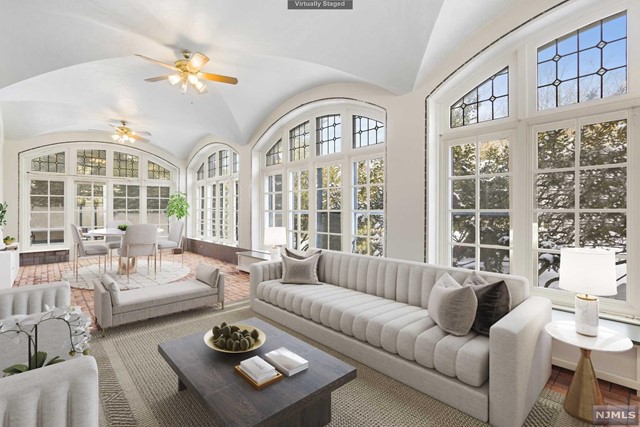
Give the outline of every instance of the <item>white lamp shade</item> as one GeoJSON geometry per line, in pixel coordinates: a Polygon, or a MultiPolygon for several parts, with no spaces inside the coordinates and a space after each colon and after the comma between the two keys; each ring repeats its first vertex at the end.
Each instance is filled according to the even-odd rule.
{"type": "Polygon", "coordinates": [[[264,246],[275,246],[284,245],[287,243],[286,228],[284,227],[266,227],[264,234],[264,246]]]}
{"type": "Polygon", "coordinates": [[[560,260],[559,287],[562,289],[582,294],[596,295],[617,295],[615,255],[614,251],[601,249],[581,248],[562,248],[560,260]]]}

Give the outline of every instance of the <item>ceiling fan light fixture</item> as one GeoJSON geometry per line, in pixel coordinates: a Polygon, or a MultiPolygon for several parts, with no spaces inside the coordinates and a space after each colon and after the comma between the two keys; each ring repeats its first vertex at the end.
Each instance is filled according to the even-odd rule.
{"type": "Polygon", "coordinates": [[[177,74],[173,74],[168,77],[169,82],[173,85],[175,85],[181,81],[182,79],[181,75],[177,74]]]}
{"type": "Polygon", "coordinates": [[[117,141],[119,139],[119,135],[117,134],[112,134],[111,136],[114,141],[117,141]]]}
{"type": "Polygon", "coordinates": [[[184,94],[186,93],[187,89],[188,86],[186,81],[185,81],[181,84],[180,89],[181,93],[184,94]]]}
{"type": "Polygon", "coordinates": [[[206,85],[202,83],[202,82],[198,80],[194,85],[198,92],[203,93],[206,89],[206,85]]]}
{"type": "Polygon", "coordinates": [[[187,76],[187,80],[193,85],[195,85],[199,82],[198,78],[195,74],[191,73],[190,72],[187,76]]]}

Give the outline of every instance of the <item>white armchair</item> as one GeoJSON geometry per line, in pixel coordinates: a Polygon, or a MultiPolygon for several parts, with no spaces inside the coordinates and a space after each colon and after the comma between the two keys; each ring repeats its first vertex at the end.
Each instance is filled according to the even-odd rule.
{"type": "MultiPolygon", "coordinates": [[[[45,284],[4,289],[0,289],[0,320],[16,316],[32,315],[46,312],[45,306],[65,308],[70,305],[70,286],[67,281],[45,284]]],[[[41,326],[38,339],[39,345],[39,350],[47,352],[51,356],[62,356],[66,359],[71,344],[69,336],[68,328],[64,322],[47,322],[41,326]]],[[[17,363],[27,363],[27,343],[25,337],[20,337],[18,343],[14,343],[14,337],[0,335],[0,372],[4,369],[17,363]]]]}
{"type": "Polygon", "coordinates": [[[4,378],[0,378],[0,425],[14,427],[31,427],[35,426],[58,427],[97,427],[99,423],[98,372],[95,358],[88,356],[78,358],[4,378]]]}

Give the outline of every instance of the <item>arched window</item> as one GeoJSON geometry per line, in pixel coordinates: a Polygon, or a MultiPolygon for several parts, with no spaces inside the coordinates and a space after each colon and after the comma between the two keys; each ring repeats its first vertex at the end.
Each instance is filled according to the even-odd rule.
{"type": "Polygon", "coordinates": [[[110,220],[126,219],[134,223],[154,223],[162,230],[161,234],[167,235],[169,223],[165,211],[170,193],[176,190],[176,183],[170,179],[178,176],[178,168],[156,156],[128,146],[86,142],[80,143],[62,143],[51,147],[33,149],[20,154],[23,173],[20,185],[21,199],[21,212],[25,212],[25,220],[20,222],[20,239],[26,250],[40,247],[69,245],[70,238],[67,234],[70,224],[76,224],[86,232],[92,229],[105,227],[110,220]],[[148,177],[140,173],[141,167],[149,171],[148,177]]]}
{"type": "Polygon", "coordinates": [[[239,237],[238,215],[239,193],[239,154],[225,145],[215,144],[214,146],[196,158],[201,158],[200,162],[194,161],[197,166],[195,177],[194,205],[196,210],[194,225],[194,237],[213,241],[217,243],[236,245],[239,237]]]}
{"type": "Polygon", "coordinates": [[[438,200],[437,208],[432,208],[428,241],[438,241],[428,261],[478,270],[519,274],[528,277],[535,293],[552,299],[557,304],[573,307],[573,295],[558,288],[562,247],[599,247],[616,251],[618,288],[617,295],[600,298],[603,311],[627,315],[640,315],[639,259],[634,250],[640,234],[631,221],[638,216],[633,173],[640,165],[640,153],[632,148],[638,143],[640,120],[634,107],[640,98],[640,89],[627,81],[640,81],[628,68],[637,63],[637,46],[627,46],[627,26],[637,25],[639,12],[633,2],[620,2],[615,6],[582,8],[579,15],[569,21],[551,12],[535,24],[535,29],[526,26],[503,40],[514,50],[507,53],[494,46],[442,84],[429,101],[435,129],[429,129],[430,146],[437,147],[427,164],[436,183],[428,200],[438,200]],[[635,6],[621,11],[625,4],[635,6]]]}
{"type": "Polygon", "coordinates": [[[384,252],[385,132],[383,111],[370,108],[339,107],[318,109],[310,113],[292,118],[277,124],[268,141],[264,141],[259,156],[261,167],[260,177],[262,185],[260,228],[282,226],[288,228],[288,246],[300,249],[314,247],[383,256],[384,252]],[[282,156],[283,151],[289,155],[282,156]]]}

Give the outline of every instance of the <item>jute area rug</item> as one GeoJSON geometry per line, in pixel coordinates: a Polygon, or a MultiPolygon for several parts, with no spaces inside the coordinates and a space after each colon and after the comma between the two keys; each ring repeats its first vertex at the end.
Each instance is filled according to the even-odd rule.
{"type": "MultiPolygon", "coordinates": [[[[181,262],[162,261],[162,271],[158,262],[156,274],[154,275],[153,259],[150,263],[149,270],[147,268],[146,257],[139,257],[137,264],[137,272],[130,274],[129,283],[127,283],[127,278],[126,274],[120,275],[117,272],[117,256],[111,270],[107,261],[107,274],[120,284],[120,290],[126,290],[159,285],[169,283],[186,277],[190,272],[190,268],[186,265],[182,266],[181,262]]],[[[68,281],[72,288],[85,289],[94,289],[94,284],[100,281],[100,279],[104,272],[101,263],[100,272],[97,264],[92,265],[79,268],[77,281],[73,271],[68,272],[63,276],[63,280],[68,281]]]]}
{"type": "MultiPolygon", "coordinates": [[[[104,337],[94,336],[91,352],[98,362],[100,397],[100,426],[136,426],[199,427],[216,425],[189,390],[178,392],[176,375],[158,353],[157,347],[159,343],[207,330],[214,324],[224,320],[232,322],[255,316],[246,301],[229,305],[223,311],[213,308],[197,310],[107,330],[104,337]]],[[[415,426],[434,427],[451,426],[458,427],[487,425],[457,410],[355,361],[268,320],[263,319],[358,368],[357,378],[334,392],[332,396],[332,426],[415,426]]],[[[562,408],[563,395],[544,389],[524,426],[587,426],[566,413],[562,408]]],[[[242,411],[236,415],[242,420],[242,411]]]]}

